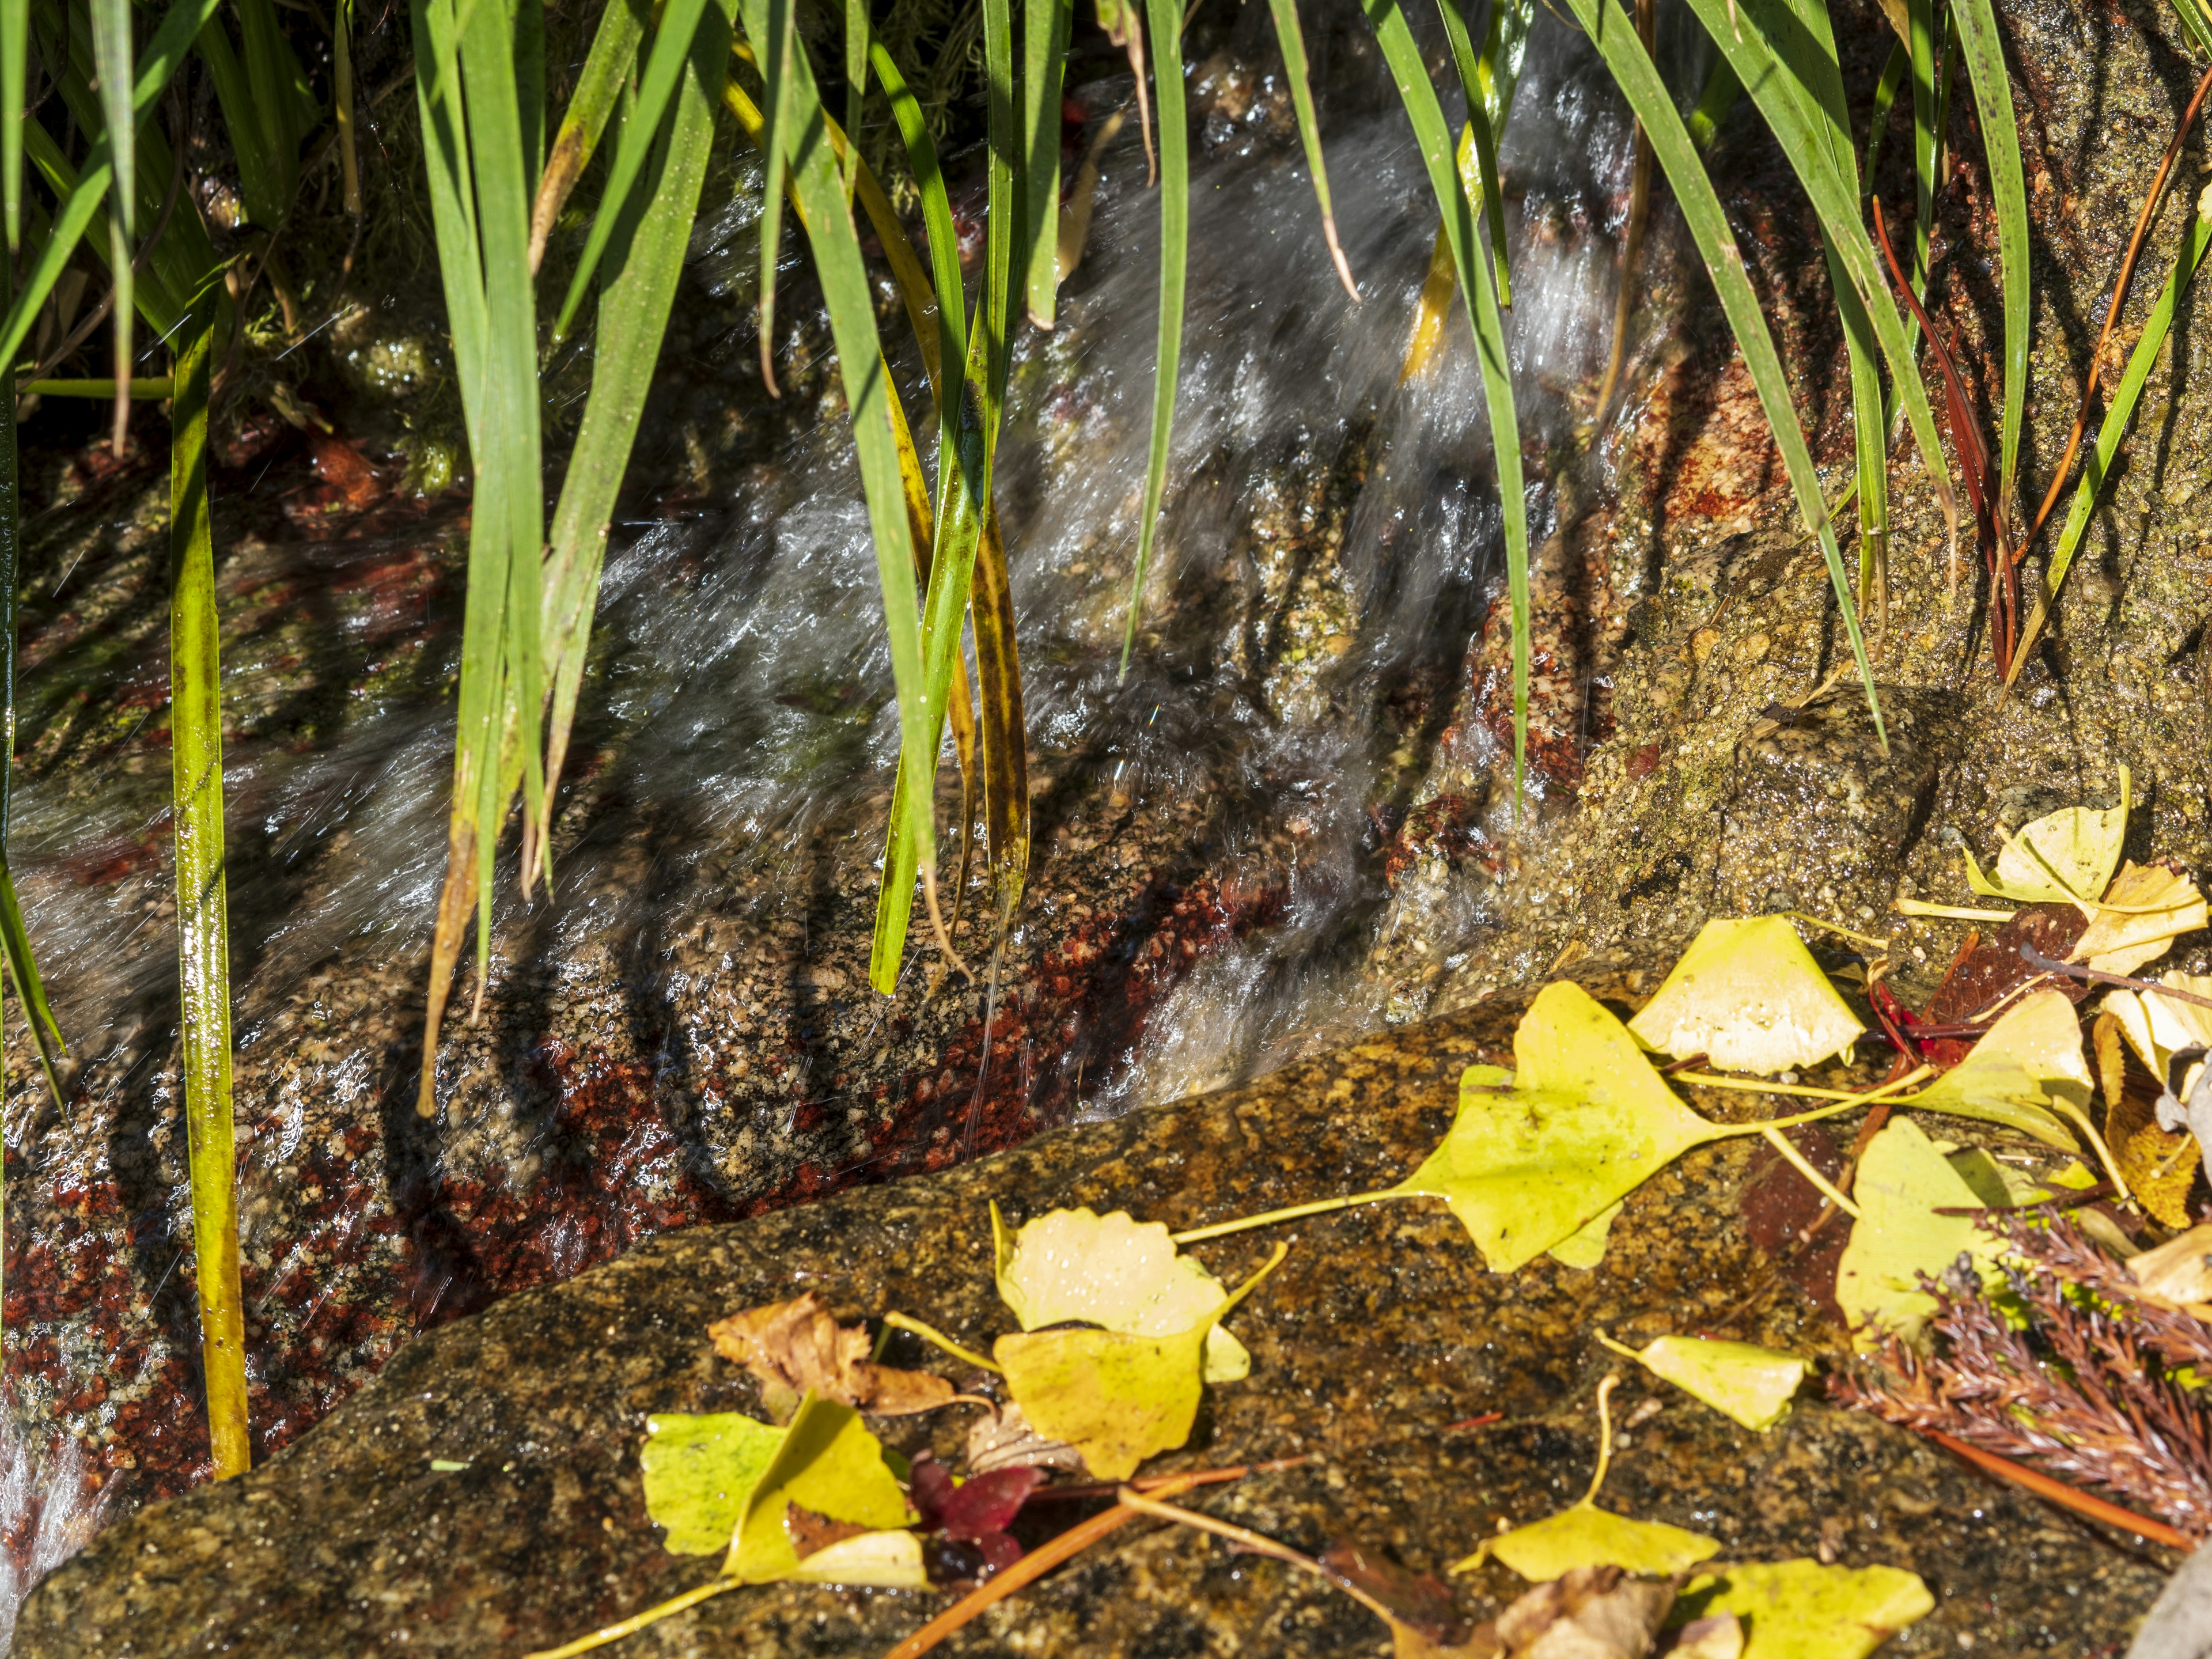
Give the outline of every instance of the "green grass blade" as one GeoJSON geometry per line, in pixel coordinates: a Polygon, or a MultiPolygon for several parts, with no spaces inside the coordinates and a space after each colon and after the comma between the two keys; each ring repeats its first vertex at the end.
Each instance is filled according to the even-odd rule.
{"type": "Polygon", "coordinates": [[[644,0],[611,0],[604,11],[552,145],[532,208],[530,252],[533,275],[541,266],[545,246],[556,221],[598,146],[623,90],[630,84],[648,19],[644,0]]]}
{"type": "Polygon", "coordinates": [[[1061,88],[1066,48],[1072,23],[1072,0],[1024,0],[1022,95],[1022,164],[1024,178],[1024,234],[1030,246],[1024,281],[1027,313],[1039,329],[1051,330],[1055,318],[1057,284],[1057,224],[1060,188],[1061,88]]]}
{"type": "Polygon", "coordinates": [[[2173,6],[2186,30],[2197,44],[2200,51],[2212,55],[2212,9],[2208,9],[2202,0],[2172,0],[2173,6]]]}
{"type": "Polygon", "coordinates": [[[2002,38],[1990,0],[1954,0],[1950,15],[1978,108],[1992,199],[1997,216],[2003,334],[2002,411],[2000,431],[1999,513],[2010,500],[2023,422],[2031,330],[2028,216],[2023,165],[2002,38]]]}
{"type": "Polygon", "coordinates": [[[805,59],[805,52],[795,33],[795,0],[769,0],[766,56],[762,60],[766,118],[766,168],[759,235],[757,328],[760,368],[764,386],[771,396],[781,396],[773,368],[773,330],[777,270],[782,238],[783,197],[790,146],[785,138],[793,114],[790,101],[793,59],[805,59]]]}
{"type": "Polygon", "coordinates": [[[1887,753],[1886,729],[1852,598],[1852,585],[1831,526],[1818,476],[1790,400],[1788,380],[1718,198],[1668,93],[1625,12],[1609,0],[1568,0],[1648,136],[1724,310],[1780,451],[1804,522],[1818,538],[1838,601],[1842,621],[1863,682],[1880,742],[1887,753]]]}
{"type": "Polygon", "coordinates": [[[1878,162],[1897,94],[1909,73],[1911,61],[1909,48],[1901,41],[1893,46],[1878,82],[1874,98],[1861,179],[1862,198],[1874,191],[1878,162]]]}
{"type": "Polygon", "coordinates": [[[1822,18],[1813,19],[1814,0],[1741,0],[1731,21],[1728,0],[1690,0],[1693,9],[1745,86],[1791,164],[1814,210],[1826,247],[1846,273],[1895,381],[1896,390],[1929,474],[1948,513],[1954,511],[1951,471],[1935,425],[1926,386],[1893,295],[1887,284],[1861,216],[1856,161],[1832,44],[1822,18]]]}
{"type": "MultiPolygon", "coordinates": [[[[591,389],[551,525],[551,551],[545,566],[544,629],[552,695],[546,750],[547,802],[566,756],[603,567],[609,526],[655,370],[714,141],[715,121],[729,60],[729,27],[719,11],[710,9],[699,30],[689,74],[680,82],[670,125],[651,159],[628,221],[618,225],[605,262],[611,274],[601,291],[591,389]]],[[[542,848],[549,825],[540,815],[537,845],[542,848]]]]}
{"type": "Polygon", "coordinates": [[[1929,259],[1929,236],[1934,219],[1934,204],[1942,132],[1937,118],[1936,54],[1940,42],[1936,0],[1907,0],[1909,70],[1912,89],[1913,161],[1916,184],[1915,256],[1913,285],[1917,293],[1925,294],[1929,259]]]}
{"type": "Polygon", "coordinates": [[[2089,524],[2099,496],[2169,331],[2182,295],[2186,293],[2212,247],[2212,189],[2208,189],[2199,200],[2174,268],[2145,323],[2118,386],[2111,392],[2094,450],[2087,458],[2036,604],[2008,672],[2007,684],[2016,678],[2028,659],[2089,524]]]}
{"type": "Polygon", "coordinates": [[[1724,53],[1717,58],[1686,125],[1693,144],[1699,151],[1708,150],[1717,136],[1721,125],[1741,94],[1741,83],[1724,53]]]}
{"type": "Polygon", "coordinates": [[[1360,297],[1340,240],[1334,218],[1316,114],[1310,88],[1309,66],[1295,0],[1270,0],[1275,30],[1284,60],[1299,131],[1322,218],[1325,241],[1342,284],[1355,301],[1360,297]]]}
{"type": "Polygon", "coordinates": [[[1534,20],[1536,0],[1493,0],[1483,51],[1478,61],[1478,77],[1484,113],[1494,134],[1502,139],[1509,119],[1534,20]]]}
{"type": "MultiPolygon", "coordinates": [[[[870,36],[869,0],[844,0],[844,64],[846,94],[844,131],[856,138],[860,132],[866,82],[870,36]]],[[[852,149],[845,167],[847,196],[849,205],[856,189],[860,159],[858,149],[852,149]]]]}
{"type": "Polygon", "coordinates": [[[21,126],[26,118],[26,98],[28,58],[29,0],[0,0],[0,215],[3,215],[8,249],[12,255],[20,250],[23,162],[21,126]]]}
{"type": "Polygon", "coordinates": [[[207,401],[216,304],[210,292],[191,307],[175,366],[177,393],[173,408],[171,569],[172,738],[183,1064],[193,1226],[211,1452],[217,1478],[243,1474],[251,1463],[235,1194],[218,618],[206,473],[207,401]]]}
{"type": "Polygon", "coordinates": [[[1146,0],[1160,167],[1161,252],[1154,401],[1139,530],[1120,672],[1125,678],[1136,640],[1146,574],[1158,531],[1179,376],[1187,284],[1189,210],[1188,141],[1180,39],[1182,11],[1176,0],[1146,0]]]}
{"type": "Polygon", "coordinates": [[[1518,811],[1525,773],[1529,641],[1529,574],[1525,495],[1516,407],[1498,297],[1481,247],[1463,167],[1455,159],[1448,127],[1418,45],[1397,0],[1366,0],[1365,9],[1415,134],[1443,221],[1477,348],[1495,459],[1504,526],[1513,640],[1516,807],[1518,811]]]}
{"type": "MultiPolygon", "coordinates": [[[[46,996],[9,871],[7,849],[12,812],[12,762],[18,734],[15,679],[18,628],[17,602],[21,583],[20,494],[14,398],[0,398],[0,946],[56,1107],[65,1104],[55,1064],[66,1051],[46,996]]],[[[6,265],[0,263],[0,286],[9,279],[6,265]]]]}
{"type": "Polygon", "coordinates": [[[513,52],[520,131],[520,152],[526,177],[534,193],[543,171],[545,147],[545,106],[544,21],[542,0],[510,0],[513,9],[513,52]]]}
{"type": "Polygon", "coordinates": [[[1462,85],[1477,178],[1476,188],[1489,234],[1493,276],[1502,307],[1511,304],[1502,195],[1498,175],[1497,139],[1482,100],[1480,67],[1457,0],[1437,0],[1438,9],[1462,85]]]}
{"type": "MultiPolygon", "coordinates": [[[[63,196],[52,231],[41,246],[26,284],[8,308],[4,323],[0,325],[0,362],[13,363],[35,319],[108,191],[113,177],[108,137],[102,132],[89,148],[75,185],[63,196]]],[[[182,58],[214,12],[217,0],[180,0],[166,15],[141,56],[131,99],[134,120],[143,121],[167,87],[182,58]]],[[[22,131],[27,143],[37,137],[36,123],[26,121],[22,131]]]]}
{"type": "MultiPolygon", "coordinates": [[[[828,141],[820,97],[804,53],[791,54],[785,88],[792,118],[778,130],[802,224],[812,251],[837,352],[872,526],[901,725],[901,777],[922,801],[929,799],[935,758],[928,748],[931,730],[922,668],[915,555],[888,401],[891,392],[877,331],[872,288],[828,141]]],[[[741,0],[744,29],[757,50],[775,22],[774,0],[741,0]]]]}
{"type": "MultiPolygon", "coordinates": [[[[933,395],[941,399],[939,383],[945,365],[963,364],[966,355],[965,302],[957,236],[938,156],[922,111],[887,50],[879,41],[872,46],[872,61],[891,106],[920,195],[937,307],[936,357],[927,364],[933,395]]],[[[927,339],[921,342],[927,360],[933,349],[927,339]]]]}
{"type": "MultiPolygon", "coordinates": [[[[635,111],[618,139],[603,197],[556,323],[556,337],[565,337],[595,274],[621,212],[647,160],[686,63],[708,0],[668,0],[638,88],[635,111]]],[[[774,211],[777,201],[772,191],[769,206],[774,211]]],[[[763,235],[775,226],[764,221],[763,235]]],[[[788,4],[782,14],[788,22],[788,4]]]]}
{"type": "Polygon", "coordinates": [[[132,45],[130,0],[89,0],[89,14],[104,131],[110,137],[115,179],[109,198],[111,265],[117,298],[112,312],[114,343],[115,408],[112,437],[114,453],[119,459],[125,452],[135,307],[132,295],[137,148],[131,94],[132,45]]]}

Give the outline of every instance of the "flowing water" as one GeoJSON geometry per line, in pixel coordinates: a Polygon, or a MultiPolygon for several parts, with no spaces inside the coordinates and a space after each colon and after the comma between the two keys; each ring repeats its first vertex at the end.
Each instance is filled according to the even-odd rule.
{"type": "MultiPolygon", "coordinates": [[[[889,1042],[865,993],[820,1012],[844,1047],[764,1093],[757,1031],[811,1018],[823,970],[781,981],[798,1012],[768,1006],[716,945],[715,917],[744,913],[818,958],[811,927],[864,941],[872,896],[791,894],[811,856],[879,802],[896,741],[871,550],[840,405],[800,374],[815,404],[674,508],[615,532],[551,905],[527,911],[507,884],[491,1000],[516,1038],[456,1060],[447,1119],[434,1131],[412,1122],[413,1061],[403,1051],[442,854],[459,538],[451,508],[387,512],[350,533],[234,536],[225,556],[234,919],[247,1285],[264,1441],[295,1434],[416,1327],[455,1311],[416,1191],[495,1193],[528,1261],[478,1276],[490,1293],[576,1269],[653,1227],[787,1200],[809,1188],[738,1179],[739,1150],[805,1134],[806,1079],[889,1042]],[[648,1074],[640,1120],[576,1149],[573,1079],[525,1086],[507,1076],[599,1042],[577,1030],[629,1018],[632,1048],[595,1076],[648,1074]]],[[[1021,1048],[1021,1086],[1054,1120],[1113,1113],[1273,1066],[1392,1017],[1377,947],[1410,925],[1444,952],[1479,943],[1487,900],[1394,900],[1387,849],[1443,743],[1486,765],[1495,738],[1458,717],[1473,642],[1503,581],[1500,525],[1471,349],[1456,306],[1440,363],[1402,386],[1399,373],[1435,222],[1424,173],[1370,56],[1336,64],[1352,113],[1326,126],[1343,240],[1366,297],[1353,307],[1334,279],[1269,46],[1250,33],[1192,76],[1201,131],[1193,185],[1191,304],[1167,514],[1130,673],[1117,677],[1152,386],[1158,212],[1132,131],[1109,151],[1088,256],[1051,337],[1024,330],[1001,468],[1036,774],[1073,791],[1073,825],[1133,802],[1194,830],[1168,894],[1243,892],[1153,975],[1141,1019],[1070,1006],[1054,1043],[1021,1048]]],[[[163,699],[158,531],[119,524],[87,569],[40,574],[28,658],[30,769],[13,837],[33,933],[82,1069],[68,1112],[46,1105],[10,1049],[9,1336],[16,1419],[0,1474],[8,1551],[0,1612],[94,1522],[108,1472],[133,1498],[175,1487],[194,1469],[188,1213],[173,1080],[173,938],[167,886],[163,699]]],[[[1605,362],[1631,135],[1579,42],[1542,8],[1504,155],[1516,292],[1510,332],[1528,453],[1561,450],[1605,362]]],[[[664,471],[742,395],[749,211],[710,202],[694,246],[689,402],[650,416],[641,460],[664,471]]],[[[1044,843],[1007,962],[1109,902],[1083,884],[1115,850],[1103,831],[1071,863],[1044,843]]],[[[866,1162],[840,1141],[803,1169],[835,1185],[866,1162]]],[[[1532,543],[1545,536],[1555,493],[1539,471],[1530,487],[1532,543]]],[[[1461,830],[1473,842],[1504,833],[1501,798],[1461,830]]],[[[1077,89],[1095,118],[1127,81],[1077,89]]]]}

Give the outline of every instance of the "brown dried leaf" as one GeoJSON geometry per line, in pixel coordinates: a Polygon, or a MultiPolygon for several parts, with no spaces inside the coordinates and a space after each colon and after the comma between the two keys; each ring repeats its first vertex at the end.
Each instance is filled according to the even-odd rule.
{"type": "Polygon", "coordinates": [[[1440,1650],[1448,1652],[1468,1641],[1471,1631],[1448,1585],[1432,1574],[1417,1574],[1349,1540],[1333,1543],[1319,1559],[1328,1575],[1389,1612],[1393,1626],[1410,1629],[1440,1650]]]}
{"type": "Polygon", "coordinates": [[[2129,1259],[2128,1269],[2145,1293],[2175,1304],[2212,1303],[2212,1222],[2191,1228],[2155,1249],[2129,1259]]]}
{"type": "Polygon", "coordinates": [[[769,1399],[813,1392],[823,1398],[878,1415],[902,1415],[932,1410],[951,1401],[955,1392],[951,1383],[933,1375],[875,1364],[866,1359],[872,1346],[863,1327],[840,1328],[812,1291],[796,1298],[741,1311],[708,1328],[718,1352],[753,1374],[769,1399]]]}
{"type": "Polygon", "coordinates": [[[1522,1596],[1502,1613],[1494,1627],[1504,1652],[1514,1659],[1646,1659],[1675,1600],[1679,1579],[1650,1580],[1631,1578],[1615,1566],[1577,1569],[1522,1596]]]}
{"type": "Polygon", "coordinates": [[[872,1529],[860,1524],[836,1520],[791,1503],[786,1507],[785,1527],[797,1555],[803,1559],[845,1540],[865,1534],[872,1529]]]}
{"type": "Polygon", "coordinates": [[[1085,1468],[1081,1455],[1073,1445],[1045,1437],[1033,1429],[1018,1404],[1008,1403],[996,1419],[986,1415],[975,1423],[970,1431],[966,1449],[969,1474],[975,1476],[1011,1468],[1027,1467],[1080,1472],[1085,1468]]]}
{"type": "Polygon", "coordinates": [[[2106,1137],[2124,1178],[2145,1209],[2165,1227],[2188,1228],[2190,1222],[2188,1201],[2203,1152],[2193,1134],[2168,1133],[2158,1126],[2155,1103],[2136,1094],[2122,1093],[2106,1117],[2106,1137]]]}

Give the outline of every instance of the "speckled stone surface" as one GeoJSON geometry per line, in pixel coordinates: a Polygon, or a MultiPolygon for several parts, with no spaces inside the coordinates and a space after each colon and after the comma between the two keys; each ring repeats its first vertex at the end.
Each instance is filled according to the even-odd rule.
{"type": "MultiPolygon", "coordinates": [[[[902,1308],[976,1343],[1010,1328],[988,1273],[988,1198],[1019,1218],[1059,1204],[1121,1207],[1182,1227],[1395,1180],[1447,1126],[1463,1065],[1507,1058],[1519,1000],[1503,998],[1283,1070],[1260,1084],[1050,1134],[985,1162],[750,1220],[665,1235],[559,1286],[526,1293],[418,1339],[320,1425],[251,1475],[144,1510],[111,1529],[34,1593],[18,1626],[18,1659],[169,1655],[514,1654],[556,1644],[706,1580],[714,1563],[665,1554],[643,1509],[635,1453],[648,1411],[754,1409],[754,1385],[710,1349],[703,1327],[730,1310],[813,1288],[845,1319],[902,1308]]],[[[1591,1338],[1703,1330],[1815,1351],[1837,1334],[1752,1245],[1736,1200],[1753,1155],[1741,1140],[1692,1154],[1633,1196],[1596,1271],[1543,1261],[1510,1277],[1490,1276],[1449,1213],[1431,1203],[1380,1205],[1197,1248],[1224,1279],[1246,1273],[1279,1236],[1291,1254],[1234,1322],[1255,1358],[1250,1380],[1211,1389],[1192,1445],[1163,1468],[1304,1455],[1305,1465],[1212,1492],[1205,1507],[1310,1550],[1354,1537],[1419,1570],[1441,1570],[1504,1522],[1533,1521],[1580,1496],[1595,1459],[1594,1388],[1614,1362],[1591,1338]]],[[[1756,1436],[1648,1377],[1627,1374],[1615,1401],[1629,1423],[1605,1497],[1613,1509],[1710,1531],[1745,1560],[1809,1556],[1911,1567],[1930,1583],[1937,1612],[1892,1647],[1899,1655],[2118,1654],[2159,1589],[2162,1564],[1973,1475],[1905,1434],[1807,1396],[1777,1432],[1756,1436]]],[[[1200,1536],[1130,1528],[969,1628],[948,1651],[1159,1659],[1179,1655],[1382,1655],[1389,1646],[1380,1622],[1334,1590],[1200,1536]]],[[[727,1595],[626,1642],[621,1655],[878,1655],[945,1603],[937,1594],[773,1587],[727,1595]]],[[[891,1443],[954,1451],[968,1413],[881,1425],[891,1443]]],[[[1471,1611],[1501,1601],[1515,1582],[1496,1566],[1461,1582],[1471,1611]]],[[[1742,1115],[1740,1097],[1699,1101],[1714,1115],[1742,1115]]],[[[1632,994],[1632,979],[1591,981],[1600,994],[1632,994]]]]}

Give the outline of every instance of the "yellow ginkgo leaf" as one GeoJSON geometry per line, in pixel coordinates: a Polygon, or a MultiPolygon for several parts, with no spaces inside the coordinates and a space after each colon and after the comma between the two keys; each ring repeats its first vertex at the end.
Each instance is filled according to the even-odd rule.
{"type": "Polygon", "coordinates": [[[1611,1565],[1638,1576],[1670,1577],[1717,1553],[1721,1546],[1714,1539],[1663,1523],[1639,1521],[1597,1508],[1595,1502],[1609,1470],[1613,1443],[1608,1401],[1620,1377],[1609,1374],[1598,1387],[1596,1403],[1600,1425],[1599,1456],[1591,1483],[1583,1499],[1568,1509],[1488,1540],[1449,1570],[1454,1575],[1473,1570],[1493,1556],[1532,1582],[1550,1582],[1579,1568],[1611,1565]]]}
{"type": "Polygon", "coordinates": [[[915,1533],[902,1528],[863,1533],[835,1541],[803,1558],[785,1577],[793,1582],[884,1588],[927,1589],[929,1583],[920,1540],[915,1533]]]}
{"type": "MultiPolygon", "coordinates": [[[[2175,1082],[2168,1074],[2172,1055],[2185,1049],[2212,1047],[2212,1008],[2179,998],[2122,989],[2108,993],[2100,1006],[2116,1018],[2129,1044],[2164,1088],[2175,1082]]],[[[2158,982],[2193,996],[2212,999],[2212,975],[2196,976],[2169,970],[2158,982]]]]}
{"type": "Polygon", "coordinates": [[[2128,976],[2166,952],[2178,936],[2204,928],[2212,921],[2204,896],[2188,878],[2160,866],[2140,866],[2130,862],[2112,884],[2069,958],[2102,972],[2128,976]]]}
{"type": "Polygon", "coordinates": [[[1677,1612],[1702,1619],[1730,1613],[1741,1622],[1747,1638],[1741,1659],[1865,1659],[1887,1640],[1933,1611],[1935,1600],[1917,1574],[1887,1566],[1851,1569],[1802,1559],[1781,1563],[1731,1565],[1723,1574],[1694,1578],[1683,1591],[1677,1612]]]}
{"type": "Polygon", "coordinates": [[[1516,1074],[1478,1065],[1462,1074],[1460,1108],[1451,1130],[1423,1164],[1389,1195],[1435,1197],[1445,1200],[1470,1234],[1492,1272],[1511,1272],[1579,1231],[1685,1150],[1730,1132],[1700,1117],[1674,1097],[1619,1019],[1577,985],[1563,981],[1547,986],[1534,1000],[1515,1034],[1516,1074]]]}
{"type": "Polygon", "coordinates": [[[1787,1413],[1810,1363],[1793,1354],[1742,1342],[1673,1335],[1660,1337],[1638,1352],[1600,1335],[1606,1346],[1637,1360],[1656,1375],[1750,1429],[1764,1431],[1772,1428],[1787,1413]]]}
{"type": "Polygon", "coordinates": [[[1592,1270],[1602,1261],[1607,1244],[1610,1228],[1625,1206],[1616,1202],[1546,1252],[1562,1265],[1580,1271],[1592,1270]]]}
{"type": "Polygon", "coordinates": [[[1939,1215],[1939,1209],[1982,1208],[1982,1201],[1966,1180],[1911,1119],[1895,1119],[1873,1138],[1861,1160],[1852,1194],[1861,1211],[1838,1264],[1835,1295],[1852,1328],[1856,1346],[1872,1348],[1885,1330],[1916,1339],[1934,1308],[1934,1299],[1918,1285],[1920,1273],[1940,1279],[1963,1255],[1973,1261],[1985,1279],[1991,1273],[1996,1247],[1970,1215],[1939,1215]]]}
{"type": "Polygon", "coordinates": [[[1583,1566],[1616,1565],[1638,1577],[1670,1577],[1718,1553],[1718,1540],[1662,1522],[1644,1522],[1622,1516],[1584,1503],[1504,1534],[1489,1543],[1488,1553],[1531,1582],[1548,1582],[1583,1566]]]}
{"type": "Polygon", "coordinates": [[[2083,1052],[2081,1034],[2074,1006],[2061,992],[2048,990],[2030,994],[2005,1012],[1978,1041],[1965,1060],[1917,1095],[1902,1098],[1897,1104],[2002,1124],[2067,1152],[2078,1150],[2078,1141],[2060,1119],[2082,1113],[2091,1097],[2094,1080],[2083,1052]]]}
{"type": "Polygon", "coordinates": [[[1812,1064],[1849,1049],[1864,1024],[1838,994],[1789,921],[1778,915],[1708,921],[1647,1006],[1628,1023],[1628,1029],[1647,1047],[1679,1058],[1704,1054],[1716,1068],[1770,1074],[1812,1064]]]}
{"type": "MultiPolygon", "coordinates": [[[[884,1457],[882,1444],[863,1425],[859,1411],[808,1393],[785,1431],[773,1457],[764,1465],[744,1503],[724,1574],[750,1584],[795,1577],[815,1554],[802,1557],[788,1522],[793,1507],[829,1522],[876,1531],[908,1527],[918,1519],[884,1457]]],[[[856,1574],[890,1559],[860,1552],[848,1571],[856,1574]]],[[[824,1581],[818,1568],[808,1575],[817,1581],[863,1584],[883,1581],[853,1576],[824,1581]]],[[[908,1585],[903,1565],[892,1561],[893,1585],[908,1585]]]]}
{"type": "Polygon", "coordinates": [[[1965,850],[1968,884],[1978,894],[2026,902],[2074,903],[2087,916],[2094,916],[2097,899],[2106,893],[2119,861],[2130,805],[2130,776],[2127,767],[2119,768],[2120,803],[2112,809],[2068,808],[2033,821],[2004,840],[1997,856],[1994,879],[1984,874],[1969,850],[1965,850]]]}
{"type": "Polygon", "coordinates": [[[747,1499],[784,1438],[785,1431],[738,1413],[705,1414],[659,1413],[647,1419],[647,1437],[639,1454],[647,1516],[665,1531],[663,1547],[675,1554],[710,1554],[729,1550],[747,1499]]]}
{"type": "Polygon", "coordinates": [[[1075,1446],[1094,1476],[1105,1480],[1126,1480],[1146,1457],[1185,1443],[1201,1397],[1201,1357],[1208,1331],[1282,1260],[1286,1249],[1279,1245],[1267,1264],[1188,1328],[1164,1335],[1141,1335],[1097,1328],[1059,1328],[1001,1336],[994,1346],[993,1358],[1004,1372],[1008,1391],[1037,1435],[1075,1446]]]}
{"type": "MultiPolygon", "coordinates": [[[[1178,1252],[1164,1224],[1137,1224],[1126,1211],[1099,1216],[1088,1208],[1055,1210],[1035,1218],[1010,1237],[995,1202],[991,1206],[997,1285],[1002,1298],[1025,1331],[1078,1321],[1129,1336],[1163,1337],[1188,1330],[1218,1312],[1230,1293],[1198,1260],[1178,1252]]],[[[1250,1355],[1217,1321],[1207,1325],[1203,1381],[1216,1383],[1240,1380],[1250,1373],[1250,1355]]]]}

